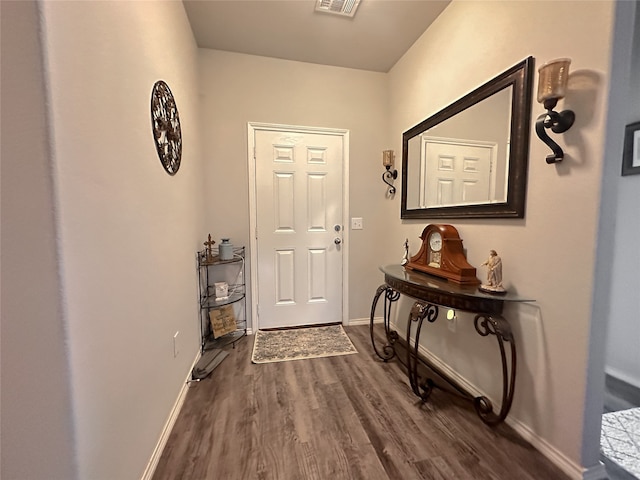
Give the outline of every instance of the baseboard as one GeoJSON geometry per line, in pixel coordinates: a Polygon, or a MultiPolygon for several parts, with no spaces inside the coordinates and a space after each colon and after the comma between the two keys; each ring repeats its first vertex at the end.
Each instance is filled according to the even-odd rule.
{"type": "MultiPolygon", "coordinates": [[[[619,375],[619,372],[611,371],[605,371],[605,395],[616,401],[620,404],[620,408],[615,408],[614,410],[626,409],[640,406],[640,388],[628,377],[619,375]]],[[[607,397],[605,400],[605,409],[607,406],[607,397]]]]}
{"type": "MultiPolygon", "coordinates": [[[[370,317],[365,317],[367,318],[349,319],[348,322],[344,325],[348,326],[369,325],[370,323],[370,317]]],[[[383,317],[374,317],[374,323],[383,323],[383,317]]]]}
{"type": "MultiPolygon", "coordinates": [[[[440,358],[429,351],[422,345],[418,345],[418,354],[430,362],[438,369],[461,387],[470,393],[474,396],[487,396],[492,403],[496,405],[496,399],[491,397],[461,375],[440,358]]],[[[397,331],[396,325],[391,325],[392,329],[397,331]]],[[[414,344],[414,339],[413,336],[410,340],[412,345],[414,344]]],[[[404,339],[404,335],[400,337],[404,339]]]]}
{"type": "Polygon", "coordinates": [[[532,429],[512,416],[505,419],[505,423],[511,427],[515,431],[525,440],[529,443],[546,458],[571,478],[577,480],[583,479],[584,480],[589,479],[594,480],[603,478],[606,479],[607,477],[590,476],[586,477],[584,468],[577,464],[541,437],[531,430],[532,429]]]}
{"type": "Polygon", "coordinates": [[[592,467],[584,470],[581,477],[578,477],[584,480],[608,480],[609,476],[606,470],[605,465],[600,461],[599,464],[592,467]]]}
{"type": "MultiPolygon", "coordinates": [[[[607,479],[603,464],[586,470],[581,466],[577,464],[566,456],[545,440],[530,429],[529,427],[512,416],[507,416],[505,423],[511,427],[515,431],[551,462],[564,472],[571,478],[577,480],[594,480],[607,479]],[[597,476],[604,472],[604,477],[597,476]]],[[[419,354],[431,362],[445,374],[466,390],[475,396],[480,395],[487,395],[476,386],[450,367],[442,360],[421,345],[418,348],[419,354]]],[[[489,397],[492,403],[497,404],[496,399],[489,397]]],[[[396,325],[391,325],[391,328],[397,330],[396,325]]]]}
{"type": "Polygon", "coordinates": [[[161,456],[177,418],[184,403],[191,379],[191,373],[200,356],[200,352],[198,352],[185,380],[166,422],[152,455],[140,480],[152,480],[157,466],[161,456]]]}
{"type": "Polygon", "coordinates": [[[605,373],[608,381],[612,381],[611,380],[623,383],[627,386],[633,389],[637,392],[640,391],[640,382],[636,379],[621,371],[610,367],[605,367],[605,373]]]}

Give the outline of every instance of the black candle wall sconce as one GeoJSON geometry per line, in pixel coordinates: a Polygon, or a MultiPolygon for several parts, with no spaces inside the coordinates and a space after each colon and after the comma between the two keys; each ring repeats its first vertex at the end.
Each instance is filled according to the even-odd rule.
{"type": "Polygon", "coordinates": [[[536,122],[536,132],[539,138],[552,150],[553,154],[546,157],[546,163],[551,164],[561,162],[564,158],[564,153],[561,147],[553,140],[549,136],[546,130],[550,129],[554,133],[558,134],[566,132],[573,124],[575,120],[575,113],[569,109],[557,113],[554,109],[558,101],[565,97],[571,59],[562,58],[548,62],[539,69],[539,80],[537,96],[537,101],[543,104],[547,111],[539,116],[536,122]]]}
{"type": "Polygon", "coordinates": [[[397,179],[397,170],[393,168],[394,166],[394,158],[395,158],[393,150],[383,150],[383,165],[386,169],[382,176],[383,182],[389,186],[388,194],[392,195],[396,193],[396,187],[389,181],[397,179]]]}

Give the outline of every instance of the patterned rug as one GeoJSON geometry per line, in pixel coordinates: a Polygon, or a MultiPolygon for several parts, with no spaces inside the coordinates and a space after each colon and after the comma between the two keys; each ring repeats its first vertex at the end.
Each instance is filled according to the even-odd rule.
{"type": "Polygon", "coordinates": [[[640,408],[633,408],[631,409],[608,413],[602,415],[601,450],[603,455],[640,479],[640,408]]]}
{"type": "Polygon", "coordinates": [[[283,330],[257,331],[255,335],[254,347],[252,355],[252,362],[257,364],[278,362],[303,359],[337,356],[357,353],[357,351],[341,325],[333,325],[331,326],[300,328],[283,330]]]}

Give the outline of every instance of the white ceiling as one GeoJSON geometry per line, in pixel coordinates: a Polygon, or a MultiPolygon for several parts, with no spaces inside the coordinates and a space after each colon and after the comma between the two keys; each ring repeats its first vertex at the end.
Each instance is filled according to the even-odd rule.
{"type": "Polygon", "coordinates": [[[389,71],[393,66],[447,6],[451,0],[362,0],[353,18],[339,16],[315,11],[316,0],[183,0],[184,5],[195,37],[199,47],[328,65],[384,72],[389,71]]]}

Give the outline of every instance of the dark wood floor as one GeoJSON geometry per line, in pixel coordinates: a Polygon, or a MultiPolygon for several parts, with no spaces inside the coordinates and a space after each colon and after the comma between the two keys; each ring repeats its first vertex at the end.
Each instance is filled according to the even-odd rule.
{"type": "Polygon", "coordinates": [[[154,479],[222,479],[226,480],[271,479],[276,480],[329,479],[404,480],[417,479],[473,479],[564,480],[568,478],[506,425],[493,428],[483,425],[468,402],[436,389],[427,404],[421,404],[412,392],[402,371],[394,361],[386,364],[377,360],[370,347],[368,327],[358,326],[345,328],[360,353],[346,356],[257,365],[250,363],[253,337],[244,338],[208,379],[192,386],[157,467],[154,479]]]}

